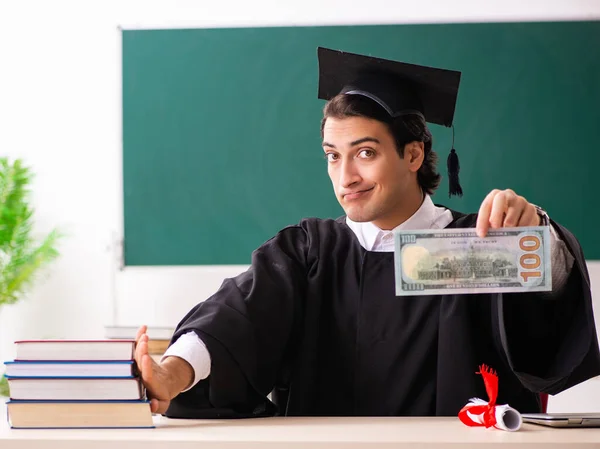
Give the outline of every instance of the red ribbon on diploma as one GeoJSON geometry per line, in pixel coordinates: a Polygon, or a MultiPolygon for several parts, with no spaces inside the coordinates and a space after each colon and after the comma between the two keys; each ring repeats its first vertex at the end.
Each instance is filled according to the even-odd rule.
{"type": "Polygon", "coordinates": [[[485,401],[473,399],[459,411],[458,417],[461,421],[468,426],[484,426],[487,428],[497,425],[496,412],[496,403],[498,395],[498,377],[496,371],[485,365],[481,365],[480,370],[476,373],[482,375],[486,390],[489,399],[487,403],[485,401]]]}

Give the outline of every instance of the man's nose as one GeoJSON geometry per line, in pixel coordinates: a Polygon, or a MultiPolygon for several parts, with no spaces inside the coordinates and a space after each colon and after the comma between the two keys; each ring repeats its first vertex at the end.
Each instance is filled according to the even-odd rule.
{"type": "Polygon", "coordinates": [[[355,165],[352,161],[347,160],[342,162],[340,178],[340,185],[344,188],[348,188],[357,183],[360,182],[361,178],[359,173],[355,165]]]}

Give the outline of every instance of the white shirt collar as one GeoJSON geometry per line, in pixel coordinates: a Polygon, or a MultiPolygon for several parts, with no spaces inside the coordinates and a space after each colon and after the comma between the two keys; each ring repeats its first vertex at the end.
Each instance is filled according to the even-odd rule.
{"type": "Polygon", "coordinates": [[[394,246],[393,231],[398,230],[423,229],[437,229],[444,228],[453,221],[451,211],[445,208],[435,206],[429,195],[425,195],[423,202],[420,207],[412,216],[392,230],[382,230],[371,222],[355,222],[346,216],[346,223],[355,234],[363,248],[369,251],[388,252],[394,250],[394,246]]]}

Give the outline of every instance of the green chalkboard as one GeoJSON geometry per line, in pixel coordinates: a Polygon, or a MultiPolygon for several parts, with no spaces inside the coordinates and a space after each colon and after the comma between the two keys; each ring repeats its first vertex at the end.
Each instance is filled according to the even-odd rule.
{"type": "MultiPolygon", "coordinates": [[[[600,259],[600,241],[595,234],[600,218],[598,172],[600,161],[600,22],[570,22],[562,23],[514,23],[152,30],[126,30],[122,31],[124,232],[125,265],[249,264],[251,252],[283,227],[308,216],[337,217],[343,213],[334,197],[321,150],[319,128],[323,102],[317,99],[317,46],[463,71],[455,118],[456,145],[461,161],[461,179],[466,195],[460,199],[448,199],[446,178],[433,201],[464,212],[476,211],[486,193],[495,188],[511,188],[548,210],[551,216],[571,229],[582,243],[587,259],[600,259]]],[[[453,134],[450,129],[433,125],[434,147],[440,155],[442,174],[453,134]]]]}

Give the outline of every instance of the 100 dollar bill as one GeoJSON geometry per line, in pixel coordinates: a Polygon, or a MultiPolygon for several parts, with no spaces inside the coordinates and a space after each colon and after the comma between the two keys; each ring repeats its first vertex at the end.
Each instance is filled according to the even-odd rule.
{"type": "Polygon", "coordinates": [[[395,231],[395,272],[396,296],[524,292],[550,291],[552,286],[550,236],[549,227],[522,227],[514,228],[490,229],[485,239],[478,237],[474,229],[455,229],[404,231],[395,231]]]}

